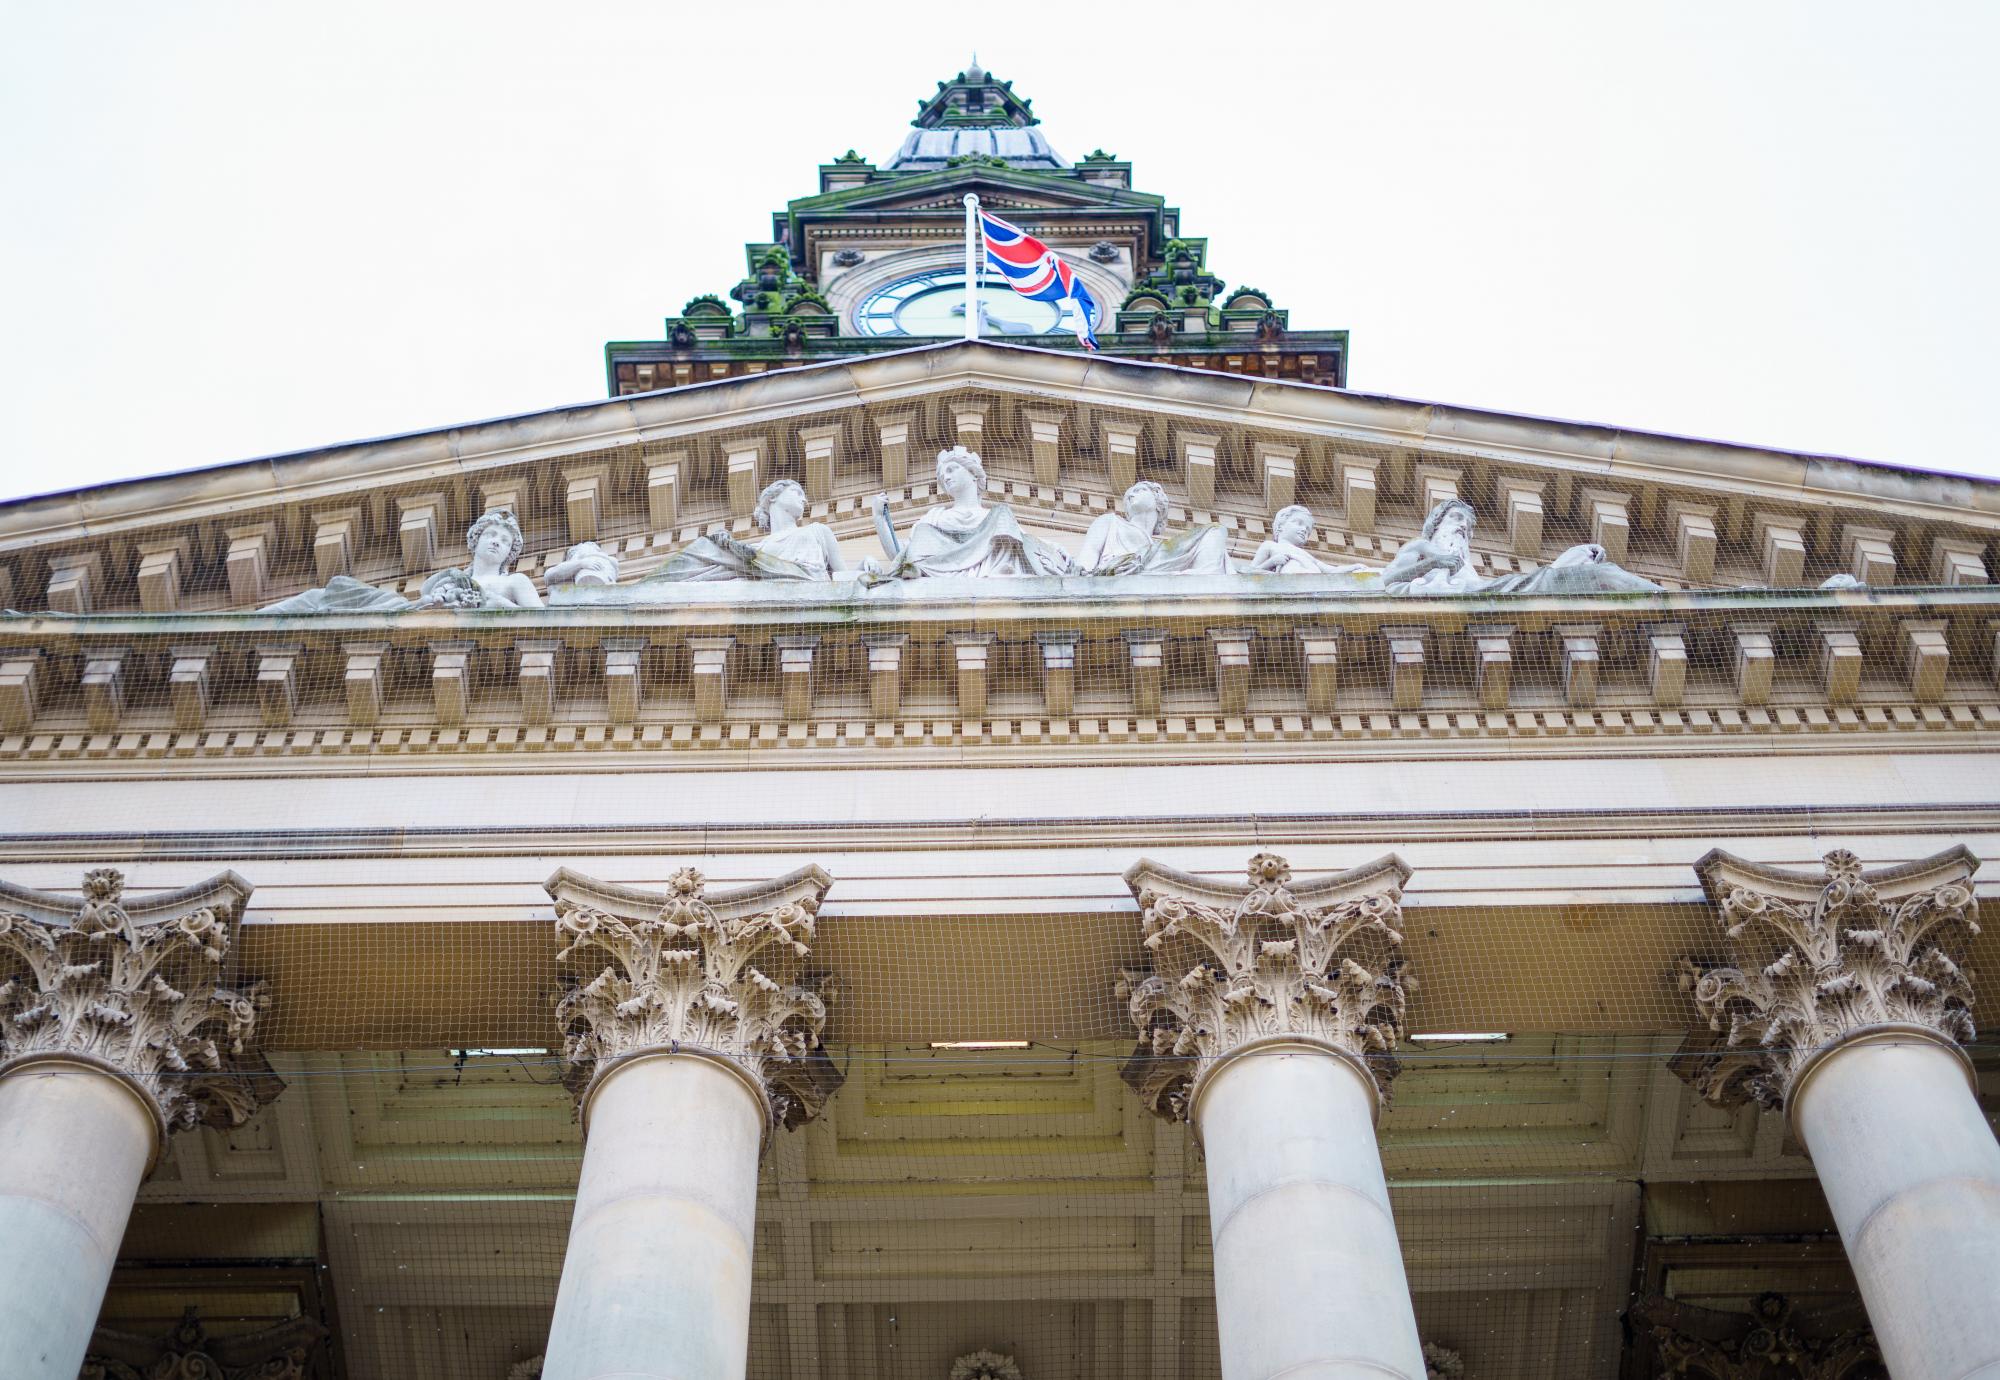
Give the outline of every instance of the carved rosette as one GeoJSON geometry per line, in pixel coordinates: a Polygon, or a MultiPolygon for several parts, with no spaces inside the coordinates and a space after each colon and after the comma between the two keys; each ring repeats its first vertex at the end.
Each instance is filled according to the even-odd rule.
{"type": "Polygon", "coordinates": [[[1426,1380],[1464,1380],[1465,1368],[1461,1354],[1454,1349],[1435,1343],[1426,1341],[1422,1343],[1422,1353],[1425,1364],[1426,1380]]]}
{"type": "Polygon", "coordinates": [[[1198,1078],[1214,1061],[1256,1041],[1291,1038],[1322,1044],[1352,1056],[1371,1073],[1382,1096],[1397,1068],[1392,1053],[1402,1034],[1407,986],[1400,949],[1401,889],[1410,869],[1392,854],[1355,870],[1294,887],[1286,860],[1263,852],[1250,859],[1247,887],[1227,887],[1143,860],[1125,874],[1140,906],[1143,941],[1153,960],[1151,973],[1125,972],[1119,986],[1140,1037],[1123,1074],[1156,1114],[1185,1120],[1198,1078]]]}
{"type": "Polygon", "coordinates": [[[562,869],[546,885],[557,903],[558,966],[572,978],[557,1005],[571,1085],[583,1098],[608,1069],[633,1056],[663,1049],[696,1051],[726,1058],[765,1091],[774,1123],[794,1128],[815,1116],[841,1079],[819,1044],[826,1017],[827,984],[800,977],[814,937],[817,909],[833,878],[815,866],[769,882],[710,897],[702,873],[687,867],[674,873],[664,894],[614,886],[562,869]]]}
{"type": "Polygon", "coordinates": [[[1770,1108],[1782,1108],[1797,1076],[1827,1047],[1874,1027],[1926,1031],[1955,1044],[1973,1039],[1971,980],[1960,966],[1969,936],[1979,933],[1971,877],[1979,862],[1961,846],[1900,867],[1864,872],[1856,856],[1843,850],[1825,854],[1823,877],[1754,865],[1715,850],[1696,863],[1736,965],[1707,967],[1683,958],[1681,981],[1716,1040],[1684,1052],[1674,1066],[1703,1096],[1723,1104],[1753,1099],[1770,1108]]]}
{"type": "Polygon", "coordinates": [[[187,1307],[178,1326],[165,1338],[144,1336],[100,1327],[95,1331],[79,1380],[307,1380],[321,1371],[312,1362],[322,1350],[328,1329],[308,1318],[295,1317],[268,1329],[210,1339],[195,1307],[187,1307]]]}
{"type": "Polygon", "coordinates": [[[1791,1301],[1778,1293],[1758,1295],[1747,1315],[1700,1307],[1654,1295],[1634,1304],[1629,1319],[1636,1333],[1651,1338],[1663,1376],[1705,1380],[1887,1380],[1888,1375],[1870,1330],[1857,1320],[1809,1321],[1798,1316],[1791,1301]]]}
{"type": "Polygon", "coordinates": [[[952,1365],[948,1380],[1023,1380],[1022,1373],[1013,1357],[983,1348],[974,1352],[957,1357],[952,1365]]]}
{"type": "Polygon", "coordinates": [[[85,873],[81,898],[0,884],[0,1075],[25,1064],[51,1060],[77,1061],[104,1067],[139,1092],[155,1111],[163,1135],[204,1123],[222,1128],[241,1124],[283,1087],[252,1047],[259,1012],[268,1004],[262,984],[230,985],[229,955],[251,887],[232,872],[187,889],[126,901],[122,872],[102,867],[85,873]]]}

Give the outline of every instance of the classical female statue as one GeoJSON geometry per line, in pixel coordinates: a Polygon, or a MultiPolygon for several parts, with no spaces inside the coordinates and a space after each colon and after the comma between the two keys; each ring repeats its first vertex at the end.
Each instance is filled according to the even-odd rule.
{"type": "Polygon", "coordinates": [[[696,539],[638,582],[642,585],[655,582],[760,579],[827,581],[847,570],[833,534],[825,524],[800,524],[807,504],[803,488],[794,480],[782,479],[767,486],[760,495],[752,515],[768,535],[751,544],[720,533],[696,539]]]}
{"type": "Polygon", "coordinates": [[[544,583],[551,589],[564,584],[583,586],[610,586],[616,584],[619,570],[619,559],[595,541],[581,541],[569,548],[563,561],[547,569],[544,574],[544,583]]]}
{"type": "Polygon", "coordinates": [[[1246,568],[1250,573],[1331,575],[1358,586],[1377,588],[1380,572],[1359,563],[1338,565],[1322,561],[1306,550],[1306,544],[1311,541],[1316,524],[1311,511],[1301,505],[1289,505],[1279,510],[1272,518],[1271,537],[1260,545],[1246,568]]]}
{"type": "Polygon", "coordinates": [[[1609,562],[1602,547],[1593,543],[1570,548],[1548,566],[1532,571],[1488,578],[1476,575],[1468,542],[1478,517],[1464,500],[1452,499],[1439,503],[1427,517],[1420,536],[1405,543],[1381,574],[1384,591],[1395,595],[1478,594],[1563,594],[1609,592],[1657,592],[1660,587],[1609,562]]]}
{"type": "Polygon", "coordinates": [[[1092,522],[1075,565],[1083,572],[1102,575],[1145,574],[1223,574],[1232,570],[1225,533],[1218,527],[1197,528],[1166,539],[1167,500],[1163,487],[1154,481],[1140,480],[1124,491],[1120,511],[1107,512],[1092,522]]]}
{"type": "Polygon", "coordinates": [[[914,524],[906,542],[898,542],[886,516],[886,499],[876,500],[878,523],[888,561],[863,563],[863,578],[871,582],[939,576],[1006,577],[1071,574],[1074,565],[1064,550],[1025,534],[1008,505],[985,503],[981,497],[987,478],[978,454],[960,446],[939,453],[936,470],[938,488],[950,501],[933,507],[914,524]]]}
{"type": "Polygon", "coordinates": [[[513,513],[506,509],[494,509],[483,514],[467,531],[466,543],[472,559],[469,567],[435,573],[423,583],[418,608],[438,604],[454,607],[520,608],[540,607],[543,601],[529,578],[512,570],[524,547],[523,533],[513,513]]]}
{"type": "Polygon", "coordinates": [[[364,612],[398,612],[437,607],[464,608],[504,608],[539,607],[542,601],[529,578],[511,571],[525,544],[520,528],[511,511],[497,508],[482,515],[468,530],[466,540],[472,559],[469,567],[438,572],[426,579],[415,602],[345,576],[336,576],[326,585],[264,607],[263,612],[325,614],[364,612]]]}

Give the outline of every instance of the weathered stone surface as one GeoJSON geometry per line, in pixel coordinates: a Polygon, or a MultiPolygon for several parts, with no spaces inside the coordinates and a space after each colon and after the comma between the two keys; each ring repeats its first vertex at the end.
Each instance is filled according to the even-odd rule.
{"type": "Polygon", "coordinates": [[[251,887],[232,872],[191,887],[126,902],[122,872],[101,867],[86,873],[80,898],[0,883],[0,1075],[41,1060],[81,1062],[104,1068],[146,1098],[166,1133],[204,1123],[222,1127],[240,1125],[282,1086],[253,1048],[259,1010],[267,1003],[261,984],[233,985],[227,961],[251,887]]]}
{"type": "Polygon", "coordinates": [[[815,1117],[839,1078],[818,1045],[826,1017],[824,994],[800,972],[811,951],[817,909],[833,878],[815,866],[761,884],[709,897],[703,875],[691,867],[674,872],[666,892],[650,892],[603,883],[563,868],[546,883],[557,909],[558,965],[572,978],[557,1006],[572,1087],[584,1098],[615,1064],[648,1051],[693,1049],[724,1057],[766,1090],[773,1122],[793,1127],[815,1117]]]}
{"type": "Polygon", "coordinates": [[[1979,862],[1961,846],[1906,865],[1866,872],[1853,854],[1840,849],[1825,855],[1823,878],[1760,865],[1714,850],[1696,864],[1735,963],[1711,966],[1684,958],[1682,984],[1720,1043],[1691,1048],[1676,1060],[1676,1070],[1704,1096],[1723,1104],[1751,1098],[1771,1108],[1784,1106],[1794,1078],[1828,1046],[1873,1027],[1916,1027],[1957,1043],[1973,1038],[1971,983],[1960,966],[1967,940],[1978,931],[1971,877],[1979,862]]]}
{"type": "Polygon", "coordinates": [[[1125,876],[1140,906],[1143,943],[1154,959],[1151,973],[1126,972],[1119,985],[1140,1036],[1124,1075],[1156,1115],[1185,1119],[1196,1081],[1217,1059],[1254,1041],[1284,1036],[1341,1051],[1370,1068],[1379,1090],[1395,1073],[1392,1051],[1401,1036],[1406,996],[1399,934],[1401,891],[1410,869],[1392,854],[1356,869],[1292,887],[1290,865],[1273,854],[1252,857],[1246,886],[1223,885],[1142,859],[1125,876]]]}

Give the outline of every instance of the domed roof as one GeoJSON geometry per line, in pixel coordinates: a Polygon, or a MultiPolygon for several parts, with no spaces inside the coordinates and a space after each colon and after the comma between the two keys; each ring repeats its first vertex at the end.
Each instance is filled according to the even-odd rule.
{"type": "Polygon", "coordinates": [[[954,157],[972,155],[1001,157],[1014,167],[1042,169],[1061,169],[1067,166],[1038,127],[957,128],[913,129],[886,167],[893,171],[927,171],[943,167],[954,157]]]}
{"type": "Polygon", "coordinates": [[[954,157],[999,157],[1014,167],[1053,170],[1068,167],[1039,128],[1030,101],[1013,94],[1010,82],[1000,81],[979,67],[976,56],[970,66],[949,81],[939,81],[937,93],[921,102],[914,129],[885,167],[891,171],[928,171],[945,167],[954,157]]]}

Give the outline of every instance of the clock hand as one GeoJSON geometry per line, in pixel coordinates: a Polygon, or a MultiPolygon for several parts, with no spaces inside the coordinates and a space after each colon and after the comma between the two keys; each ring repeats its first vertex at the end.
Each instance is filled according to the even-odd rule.
{"type": "MultiPolygon", "coordinates": [[[[983,301],[979,307],[981,327],[990,326],[1003,333],[1014,334],[1034,334],[1038,333],[1035,327],[1030,324],[999,317],[993,314],[983,301]]],[[[963,318],[965,311],[963,302],[949,308],[949,315],[963,318]]]]}

